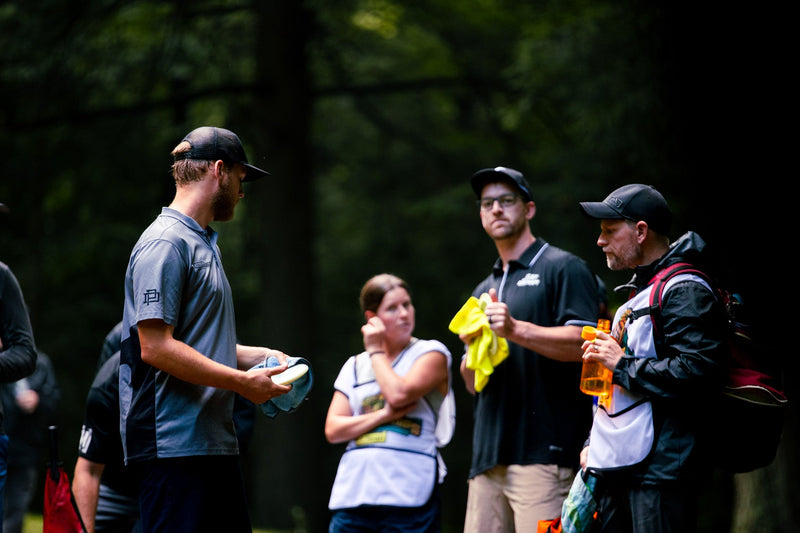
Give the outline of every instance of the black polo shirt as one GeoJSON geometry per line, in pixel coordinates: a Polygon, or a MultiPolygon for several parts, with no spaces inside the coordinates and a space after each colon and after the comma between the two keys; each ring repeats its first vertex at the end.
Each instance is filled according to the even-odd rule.
{"type": "Polygon", "coordinates": [[[89,461],[106,465],[100,482],[125,496],[136,497],[137,492],[131,476],[124,465],[124,457],[119,427],[119,384],[118,379],[119,371],[120,353],[116,351],[102,366],[95,378],[88,394],[78,454],[89,461]]]}
{"type": "MultiPolygon", "coordinates": [[[[577,467],[581,448],[590,430],[592,413],[592,399],[579,391],[581,364],[554,361],[509,341],[509,357],[495,369],[484,389],[475,395],[474,412],[473,454],[470,478],[498,465],[556,464],[562,466],[577,467]]],[[[543,326],[596,325],[598,312],[598,291],[596,279],[582,259],[538,239],[515,261],[510,261],[507,274],[502,271],[502,262],[498,259],[491,274],[477,286],[472,295],[478,297],[491,288],[497,289],[499,300],[506,303],[513,318],[543,326]]]]}

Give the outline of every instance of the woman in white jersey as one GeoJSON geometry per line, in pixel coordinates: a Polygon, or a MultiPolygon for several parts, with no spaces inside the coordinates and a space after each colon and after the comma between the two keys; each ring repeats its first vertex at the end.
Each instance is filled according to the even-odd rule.
{"type": "Polygon", "coordinates": [[[362,288],[360,302],[367,323],[361,327],[365,351],[348,358],[337,378],[325,425],[326,439],[332,443],[348,443],[340,462],[328,505],[332,513],[329,532],[380,531],[389,526],[395,531],[438,532],[440,528],[440,506],[437,486],[443,479],[443,465],[437,449],[449,442],[454,422],[454,412],[450,382],[451,354],[441,342],[414,338],[415,312],[407,284],[395,275],[381,274],[370,279],[362,288]]]}

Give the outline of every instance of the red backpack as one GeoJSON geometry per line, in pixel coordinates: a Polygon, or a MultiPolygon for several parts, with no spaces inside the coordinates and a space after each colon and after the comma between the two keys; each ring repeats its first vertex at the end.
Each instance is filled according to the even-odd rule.
{"type": "Polygon", "coordinates": [[[707,275],[689,263],[679,262],[659,271],[653,278],[648,311],[652,320],[654,338],[657,344],[663,340],[663,333],[659,327],[660,313],[665,285],[675,275],[688,273],[695,274],[707,282],[724,306],[727,323],[725,343],[727,354],[727,370],[726,381],[714,407],[714,416],[710,422],[713,426],[708,433],[715,442],[710,443],[714,462],[723,469],[734,473],[750,471],[769,465],[775,457],[782,430],[786,407],[788,401],[782,388],[781,380],[772,370],[768,369],[759,345],[751,336],[749,324],[745,321],[743,301],[728,290],[713,283],[707,275]]]}

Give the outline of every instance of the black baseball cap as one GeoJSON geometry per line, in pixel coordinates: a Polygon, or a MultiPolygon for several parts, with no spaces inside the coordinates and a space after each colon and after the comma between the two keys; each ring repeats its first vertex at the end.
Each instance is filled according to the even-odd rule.
{"type": "Polygon", "coordinates": [[[486,168],[478,171],[471,176],[470,181],[472,187],[477,197],[480,197],[483,187],[488,183],[503,181],[510,182],[520,190],[523,200],[527,202],[532,201],[531,189],[521,172],[507,167],[498,166],[493,168],[486,168]]]}
{"type": "Polygon", "coordinates": [[[252,181],[268,175],[268,172],[249,164],[242,144],[237,135],[231,131],[223,128],[206,126],[195,129],[185,136],[181,142],[187,142],[192,146],[189,150],[174,154],[174,160],[192,160],[213,161],[222,160],[228,163],[239,163],[248,169],[243,181],[252,181]]]}
{"type": "Polygon", "coordinates": [[[587,216],[596,219],[625,219],[635,221],[645,221],[651,229],[660,234],[664,235],[668,233],[672,219],[672,214],[665,199],[656,189],[649,185],[637,184],[628,184],[613,191],[601,202],[580,202],[580,207],[587,216]]]}

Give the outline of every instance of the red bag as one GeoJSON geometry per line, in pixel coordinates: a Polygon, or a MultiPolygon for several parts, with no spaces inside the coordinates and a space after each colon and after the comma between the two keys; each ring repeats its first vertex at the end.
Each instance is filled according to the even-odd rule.
{"type": "Polygon", "coordinates": [[[76,509],[67,474],[60,467],[55,481],[49,471],[46,477],[43,516],[43,533],[83,533],[85,530],[76,509]]]}
{"type": "Polygon", "coordinates": [[[57,429],[54,425],[49,427],[51,460],[46,475],[43,508],[43,533],[85,533],[86,530],[79,513],[72,493],[69,479],[58,461],[57,429]]]}

